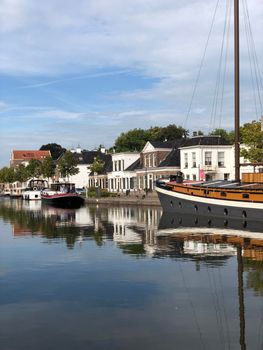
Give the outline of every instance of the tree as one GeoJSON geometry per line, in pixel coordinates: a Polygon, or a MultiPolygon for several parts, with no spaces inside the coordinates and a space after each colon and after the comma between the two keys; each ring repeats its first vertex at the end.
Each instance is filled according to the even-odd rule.
{"type": "Polygon", "coordinates": [[[233,131],[229,131],[229,132],[226,130],[222,128],[218,128],[214,129],[211,133],[210,131],[210,135],[218,135],[220,136],[231,143],[235,142],[234,141],[234,133],[233,131]]]}
{"type": "Polygon", "coordinates": [[[67,177],[68,179],[70,175],[74,175],[78,173],[79,171],[78,167],[77,166],[77,161],[73,154],[69,151],[66,151],[62,158],[59,160],[58,164],[58,168],[60,173],[62,177],[67,177]]]}
{"type": "Polygon", "coordinates": [[[54,176],[55,174],[56,166],[54,160],[53,161],[52,157],[47,157],[43,160],[42,165],[42,173],[44,177],[48,178],[48,180],[54,176]]]}
{"type": "Polygon", "coordinates": [[[13,168],[12,168],[5,167],[0,170],[0,182],[3,183],[11,183],[15,181],[15,172],[13,168]]]}
{"type": "Polygon", "coordinates": [[[252,121],[251,123],[247,123],[242,126],[240,130],[241,137],[242,139],[242,143],[247,147],[242,149],[241,150],[241,155],[246,159],[253,163],[263,162],[263,133],[261,130],[261,123],[256,121],[252,121]]]}
{"type": "Polygon", "coordinates": [[[91,164],[90,169],[93,173],[95,173],[99,174],[103,171],[105,163],[105,162],[98,157],[95,157],[94,162],[91,164]]]}
{"type": "Polygon", "coordinates": [[[125,133],[121,133],[121,135],[116,139],[115,144],[115,149],[117,152],[134,151],[141,151],[145,144],[149,139],[149,134],[146,130],[140,129],[133,129],[125,133]]]}
{"type": "Polygon", "coordinates": [[[31,176],[28,171],[27,166],[26,168],[23,164],[19,164],[17,168],[16,167],[13,181],[15,181],[24,182],[28,180],[31,176]]]}
{"type": "MultiPolygon", "coordinates": [[[[187,130],[180,126],[176,126],[175,124],[171,124],[165,127],[161,127],[159,128],[159,132],[155,134],[155,138],[151,138],[150,136],[150,141],[165,141],[163,140],[171,141],[184,137],[188,136],[188,132],[189,133],[187,130]]],[[[151,130],[152,129],[149,129],[149,133],[151,130]]]]}
{"type": "Polygon", "coordinates": [[[40,148],[40,150],[49,150],[53,159],[53,160],[57,160],[62,154],[66,152],[66,149],[62,147],[62,146],[55,143],[49,143],[45,145],[42,145],[40,148]]]}
{"type": "Polygon", "coordinates": [[[123,133],[116,139],[115,144],[115,149],[117,152],[134,151],[141,151],[147,141],[172,141],[176,139],[184,137],[188,135],[188,131],[180,126],[176,126],[175,124],[171,124],[166,127],[160,127],[156,126],[145,130],[143,129],[132,129],[125,133],[123,133]]]}
{"type": "Polygon", "coordinates": [[[42,172],[42,164],[39,160],[33,159],[32,158],[29,162],[29,163],[26,168],[27,172],[29,177],[33,177],[39,178],[41,176],[42,172]]]}

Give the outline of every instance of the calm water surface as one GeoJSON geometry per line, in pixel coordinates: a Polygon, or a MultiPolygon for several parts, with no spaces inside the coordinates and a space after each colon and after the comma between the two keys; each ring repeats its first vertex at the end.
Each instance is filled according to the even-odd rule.
{"type": "Polygon", "coordinates": [[[183,218],[171,229],[167,223],[174,224],[178,218],[161,217],[161,210],[154,208],[121,208],[85,207],[78,210],[65,210],[42,206],[38,203],[24,203],[20,201],[0,200],[0,350],[25,349],[104,349],[109,350],[128,349],[209,349],[263,349],[263,233],[234,230],[212,228],[208,229],[199,228],[197,222],[194,229],[182,227],[192,222],[192,218],[183,218]]]}

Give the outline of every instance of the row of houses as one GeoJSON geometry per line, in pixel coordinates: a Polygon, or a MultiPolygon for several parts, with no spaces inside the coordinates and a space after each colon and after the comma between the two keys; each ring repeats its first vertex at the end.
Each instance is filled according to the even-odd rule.
{"type": "MultiPolygon", "coordinates": [[[[148,141],[141,152],[128,152],[107,154],[103,148],[101,151],[91,151],[79,150],[74,153],[78,160],[80,170],[78,174],[70,177],[70,181],[75,182],[78,187],[98,187],[106,189],[111,192],[140,191],[146,190],[149,191],[153,190],[156,179],[172,175],[180,171],[184,173],[185,179],[194,181],[203,180],[229,180],[234,179],[234,146],[223,138],[219,136],[196,136],[188,139],[183,138],[174,141],[152,142],[148,141]],[[96,157],[100,158],[104,163],[104,167],[100,173],[94,173],[90,170],[90,166],[96,157]]],[[[246,167],[241,167],[241,172],[254,171],[246,167]]],[[[240,163],[245,163],[245,159],[240,159],[240,163]]]]}
{"type": "MultiPolygon", "coordinates": [[[[148,141],[141,152],[137,152],[107,153],[104,148],[92,151],[84,150],[79,147],[71,151],[76,159],[79,171],[76,175],[70,176],[69,181],[74,182],[76,187],[83,188],[99,187],[102,189],[106,189],[110,192],[153,191],[156,179],[172,175],[179,171],[183,172],[185,179],[194,181],[203,180],[213,180],[234,179],[234,146],[220,136],[194,136],[196,137],[179,139],[172,141],[148,141]],[[103,166],[99,173],[95,173],[91,171],[91,166],[96,159],[101,159],[103,166]]],[[[50,155],[49,151],[12,151],[10,166],[15,166],[24,160],[24,163],[34,156],[40,160],[46,156],[50,155]]],[[[241,172],[247,172],[249,169],[242,167],[241,172]]],[[[240,162],[245,163],[244,158],[240,162]]]]}

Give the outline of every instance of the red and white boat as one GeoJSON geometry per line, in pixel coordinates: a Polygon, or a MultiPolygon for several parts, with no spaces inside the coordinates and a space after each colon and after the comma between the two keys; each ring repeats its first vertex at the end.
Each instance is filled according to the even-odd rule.
{"type": "Polygon", "coordinates": [[[75,184],[71,183],[52,183],[50,189],[44,189],[41,194],[41,199],[43,203],[59,207],[70,208],[77,208],[83,205],[84,203],[84,197],[77,193],[75,188],[75,184]]]}

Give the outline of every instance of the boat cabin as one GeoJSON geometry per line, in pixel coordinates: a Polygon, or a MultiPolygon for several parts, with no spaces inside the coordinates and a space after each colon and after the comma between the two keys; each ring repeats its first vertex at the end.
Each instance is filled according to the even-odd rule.
{"type": "Polygon", "coordinates": [[[33,179],[29,181],[28,186],[26,190],[42,190],[48,187],[48,184],[46,180],[34,179],[33,179]]]}
{"type": "Polygon", "coordinates": [[[52,184],[51,185],[51,190],[53,191],[65,193],[74,193],[75,191],[75,184],[73,183],[54,183],[52,184]]]}

